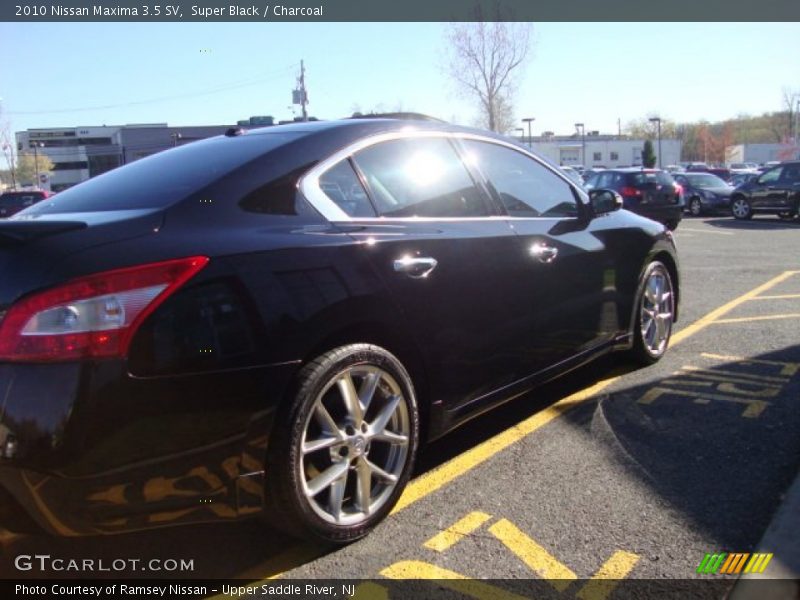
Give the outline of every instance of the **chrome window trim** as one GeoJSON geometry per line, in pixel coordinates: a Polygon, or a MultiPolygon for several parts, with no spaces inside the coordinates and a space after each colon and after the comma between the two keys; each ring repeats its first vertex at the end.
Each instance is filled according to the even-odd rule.
{"type": "MultiPolygon", "coordinates": [[[[345,147],[318,163],[301,178],[298,184],[299,189],[307,201],[327,220],[333,222],[418,222],[465,221],[526,220],[575,220],[577,217],[516,217],[508,215],[491,215],[476,217],[352,217],[345,212],[331,199],[324,193],[319,184],[320,177],[328,170],[340,162],[349,158],[362,149],[381,143],[400,139],[417,138],[443,138],[460,140],[464,139],[485,142],[507,147],[532,159],[566,182],[570,189],[577,190],[576,186],[566,175],[561,173],[551,165],[541,160],[537,156],[523,148],[505,141],[472,133],[421,130],[408,128],[398,131],[374,135],[364,138],[345,147]]],[[[585,203],[579,189],[576,202],[585,203]]]]}

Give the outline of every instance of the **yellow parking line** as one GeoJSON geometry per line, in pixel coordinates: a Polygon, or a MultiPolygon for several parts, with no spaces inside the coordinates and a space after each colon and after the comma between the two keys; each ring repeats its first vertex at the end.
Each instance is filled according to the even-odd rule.
{"type": "Polygon", "coordinates": [[[695,334],[735,308],[768,290],[796,274],[800,271],[786,271],[778,276],[710,312],[685,328],[675,333],[672,337],[670,344],[674,345],[695,334]]]}
{"type": "Polygon", "coordinates": [[[422,545],[425,547],[440,552],[448,549],[465,537],[479,528],[485,523],[492,518],[491,515],[478,511],[473,511],[446,529],[431,538],[422,545]]]}
{"type": "Polygon", "coordinates": [[[610,596],[621,580],[625,578],[638,562],[640,558],[637,554],[621,551],[616,551],[580,590],[575,596],[581,600],[604,600],[610,596]]]}
{"type": "Polygon", "coordinates": [[[752,298],[752,300],[770,300],[791,299],[795,299],[800,298],[800,294],[786,294],[782,295],[776,295],[760,296],[752,298]]]}
{"type": "Polygon", "coordinates": [[[783,319],[800,318],[800,313],[787,313],[785,314],[771,315],[723,319],[719,319],[715,321],[715,324],[722,324],[741,323],[758,321],[783,319]]]}
{"type": "Polygon", "coordinates": [[[436,580],[437,585],[448,588],[461,594],[482,600],[525,600],[523,597],[503,589],[468,577],[456,572],[420,561],[409,560],[395,563],[381,571],[380,574],[389,579],[417,579],[436,580]]]}
{"type": "Polygon", "coordinates": [[[507,519],[502,519],[488,529],[496,537],[529,567],[533,571],[542,578],[547,580],[558,592],[563,592],[578,577],[575,573],[559,561],[507,519]]]}
{"type": "Polygon", "coordinates": [[[758,359],[740,356],[728,355],[722,355],[710,353],[700,353],[704,357],[724,361],[733,361],[745,363],[760,364],[771,366],[778,366],[782,367],[780,374],[785,375],[790,377],[796,374],[800,371],[800,363],[767,360],[763,359],[758,359]]]}

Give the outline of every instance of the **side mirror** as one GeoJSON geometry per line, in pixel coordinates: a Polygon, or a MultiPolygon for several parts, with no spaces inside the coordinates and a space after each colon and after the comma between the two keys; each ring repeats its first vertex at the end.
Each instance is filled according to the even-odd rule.
{"type": "Polygon", "coordinates": [[[589,193],[590,202],[595,215],[600,215],[616,211],[622,208],[623,204],[623,198],[616,192],[609,189],[593,189],[589,193]]]}

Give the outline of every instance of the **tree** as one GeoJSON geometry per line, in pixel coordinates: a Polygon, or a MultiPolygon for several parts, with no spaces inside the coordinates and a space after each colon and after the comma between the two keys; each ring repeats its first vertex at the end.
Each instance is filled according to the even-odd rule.
{"type": "Polygon", "coordinates": [[[493,22],[486,22],[480,5],[476,6],[473,17],[474,22],[449,24],[446,34],[448,50],[444,69],[463,95],[477,101],[481,111],[481,125],[493,131],[506,132],[513,126],[513,97],[516,90],[521,69],[528,56],[531,41],[532,27],[530,23],[510,23],[497,4],[493,22]]]}
{"type": "Polygon", "coordinates": [[[39,175],[48,174],[53,170],[54,165],[48,156],[42,153],[35,155],[32,153],[22,153],[17,156],[16,175],[17,181],[21,184],[28,184],[39,185],[40,181],[37,181],[37,162],[39,175]]]}
{"type": "Polygon", "coordinates": [[[645,168],[653,168],[656,163],[656,156],[654,152],[653,145],[652,141],[648,139],[649,140],[645,140],[642,155],[642,163],[645,168]]]}

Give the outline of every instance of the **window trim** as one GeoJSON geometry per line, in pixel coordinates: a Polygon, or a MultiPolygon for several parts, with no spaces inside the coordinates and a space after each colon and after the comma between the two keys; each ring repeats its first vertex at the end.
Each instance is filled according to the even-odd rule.
{"type": "MultiPolygon", "coordinates": [[[[502,206],[503,213],[484,216],[462,217],[351,217],[323,192],[319,184],[319,180],[322,174],[343,160],[352,158],[355,153],[370,146],[389,141],[412,138],[444,138],[448,139],[473,180],[476,187],[484,193],[486,177],[481,173],[481,181],[474,181],[473,172],[477,169],[472,165],[468,165],[463,159],[458,141],[464,139],[496,144],[520,153],[535,161],[561,179],[568,185],[574,196],[580,212],[585,211],[586,201],[568,177],[561,173],[532,153],[509,142],[473,133],[406,129],[389,133],[378,134],[364,138],[345,147],[321,161],[299,179],[298,188],[310,204],[326,219],[331,222],[399,222],[462,221],[535,219],[560,220],[573,220],[577,217],[519,217],[508,215],[502,206]]],[[[489,199],[496,204],[496,199],[490,195],[489,199]]]]}

